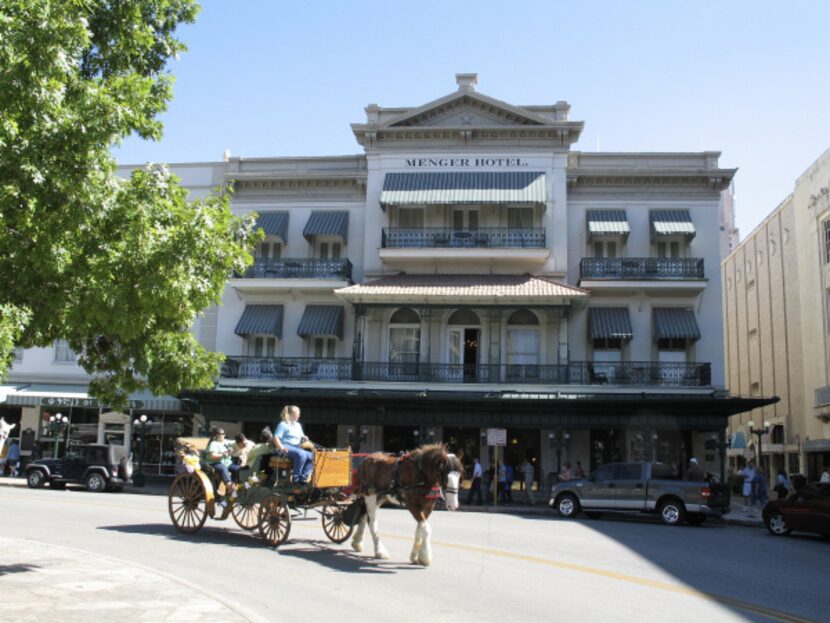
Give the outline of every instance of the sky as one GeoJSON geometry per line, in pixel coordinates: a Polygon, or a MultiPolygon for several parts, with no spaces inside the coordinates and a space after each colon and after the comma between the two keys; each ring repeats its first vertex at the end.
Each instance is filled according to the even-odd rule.
{"type": "Polygon", "coordinates": [[[168,67],[175,78],[174,99],[164,116],[165,136],[155,143],[131,137],[113,151],[119,163],[220,161],[225,150],[242,157],[316,156],[361,154],[349,124],[365,121],[364,107],[372,102],[384,107],[419,106],[456,90],[455,73],[478,72],[478,92],[515,105],[543,105],[565,100],[571,105],[570,118],[586,124],[575,150],[620,152],[721,151],[720,167],[740,169],[735,177],[736,221],[743,238],[792,191],[797,177],[830,146],[830,2],[823,0],[776,2],[764,0],[601,0],[559,1],[350,1],[204,0],[199,20],[178,32],[190,49],[168,67]]]}

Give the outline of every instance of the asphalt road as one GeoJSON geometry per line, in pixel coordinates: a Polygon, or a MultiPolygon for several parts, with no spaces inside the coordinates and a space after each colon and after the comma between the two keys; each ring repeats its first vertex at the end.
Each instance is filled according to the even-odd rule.
{"type": "MultiPolygon", "coordinates": [[[[306,621],[358,621],[377,616],[403,623],[438,616],[443,621],[615,621],[641,621],[659,617],[672,621],[828,621],[827,563],[830,558],[830,541],[808,536],[775,539],[763,529],[731,526],[667,527],[648,520],[563,520],[553,516],[437,512],[432,517],[433,565],[426,569],[407,562],[416,524],[404,510],[382,509],[379,518],[381,534],[392,559],[384,561],[372,559],[368,533],[363,554],[327,541],[316,513],[294,521],[289,541],[276,551],[230,522],[207,521],[204,528],[194,536],[179,535],[171,525],[164,497],[90,493],[80,490],[52,491],[0,487],[0,537],[69,547],[81,557],[105,556],[108,563],[156,574],[170,586],[178,584],[192,602],[216,596],[243,620],[274,621],[301,614],[306,621]]],[[[25,564],[10,553],[14,548],[0,548],[0,568],[25,564]]],[[[0,603],[5,577],[0,569],[0,603]]]]}

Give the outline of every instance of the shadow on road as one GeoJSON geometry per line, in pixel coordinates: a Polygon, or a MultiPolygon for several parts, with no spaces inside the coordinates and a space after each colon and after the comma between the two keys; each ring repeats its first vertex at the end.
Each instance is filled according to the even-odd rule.
{"type": "Polygon", "coordinates": [[[0,565],[0,577],[8,574],[17,573],[23,573],[33,571],[40,569],[40,565],[36,565],[21,563],[16,564],[0,565]]]}
{"type": "Polygon", "coordinates": [[[170,524],[129,524],[127,525],[101,526],[97,529],[120,532],[127,534],[143,534],[164,537],[173,540],[185,542],[191,542],[195,541],[239,547],[262,548],[267,546],[258,537],[256,532],[246,533],[239,530],[235,530],[229,525],[231,529],[216,527],[204,527],[195,534],[189,535],[180,533],[170,524]]]}
{"type": "Polygon", "coordinates": [[[332,544],[327,541],[298,539],[290,541],[290,548],[280,550],[281,555],[309,561],[334,570],[355,573],[380,574],[389,574],[401,571],[410,571],[424,568],[413,565],[398,563],[387,560],[381,560],[369,557],[365,554],[359,554],[350,550],[340,549],[332,549],[332,544]],[[297,546],[304,543],[303,547],[297,546]]]}

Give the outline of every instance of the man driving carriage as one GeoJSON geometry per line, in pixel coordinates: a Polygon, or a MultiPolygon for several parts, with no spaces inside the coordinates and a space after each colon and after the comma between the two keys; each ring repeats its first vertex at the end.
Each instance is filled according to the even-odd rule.
{"type": "Polygon", "coordinates": [[[299,423],[300,411],[299,407],[294,405],[286,405],[281,412],[281,420],[276,429],[273,439],[273,444],[277,449],[286,453],[293,460],[293,470],[292,483],[308,483],[314,467],[313,453],[307,447],[314,447],[304,433],[301,424],[299,423]]]}

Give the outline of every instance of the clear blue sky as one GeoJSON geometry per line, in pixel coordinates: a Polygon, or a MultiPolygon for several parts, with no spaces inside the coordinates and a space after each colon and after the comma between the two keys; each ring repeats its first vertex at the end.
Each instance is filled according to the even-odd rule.
{"type": "Polygon", "coordinates": [[[158,144],[131,138],[115,152],[120,163],[217,161],[226,148],[241,157],[360,154],[348,124],[365,121],[364,105],[417,106],[454,91],[456,72],[478,72],[478,91],[513,104],[549,104],[563,99],[571,104],[571,119],[585,121],[585,129],[575,149],[587,151],[722,151],[721,166],[740,168],[736,178],[737,222],[743,237],[792,191],[795,179],[830,145],[830,1],[630,0],[564,2],[560,1],[349,1],[205,0],[198,22],[180,31],[190,50],[169,67],[176,78],[175,98],[164,118],[166,135],[158,144]]]}

